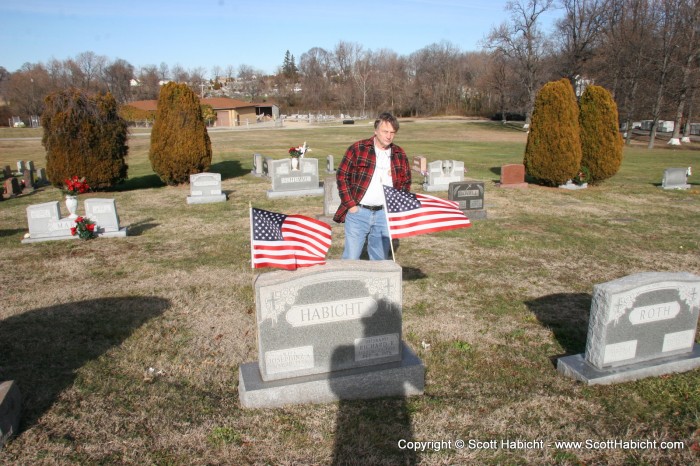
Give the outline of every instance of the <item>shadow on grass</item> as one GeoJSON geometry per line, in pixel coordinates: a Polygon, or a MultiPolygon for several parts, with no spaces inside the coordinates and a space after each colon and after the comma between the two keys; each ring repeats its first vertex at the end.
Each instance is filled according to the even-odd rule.
{"type": "Polygon", "coordinates": [[[129,236],[138,236],[151,229],[155,228],[160,225],[157,223],[152,223],[153,218],[149,218],[130,225],[128,227],[129,236]]]}
{"type": "Polygon", "coordinates": [[[250,173],[250,171],[244,169],[239,161],[234,160],[232,161],[225,161],[219,162],[214,164],[210,167],[209,172],[221,174],[222,181],[227,179],[239,177],[246,175],[250,173]]]}
{"type": "Polygon", "coordinates": [[[22,396],[22,417],[20,425],[20,432],[32,427],[53,404],[64,390],[73,384],[77,371],[88,362],[101,356],[110,349],[118,346],[147,321],[160,315],[170,307],[170,301],[157,297],[136,296],[95,299],[56,305],[32,310],[7,318],[0,322],[0,380],[15,380],[22,396]]]}
{"type": "Polygon", "coordinates": [[[120,192],[147,189],[160,187],[164,187],[166,185],[161,180],[158,175],[154,174],[134,178],[130,178],[105,191],[120,192]]]}
{"type": "Polygon", "coordinates": [[[551,329],[555,337],[564,350],[566,355],[576,354],[584,352],[587,337],[589,313],[593,296],[586,293],[559,293],[524,302],[536,316],[541,323],[551,329]]]}
{"type": "Polygon", "coordinates": [[[3,237],[8,237],[16,235],[22,233],[26,233],[28,229],[0,229],[0,238],[3,237]]]}
{"type": "Polygon", "coordinates": [[[402,281],[409,281],[422,279],[428,277],[421,269],[412,267],[402,267],[402,281]]]}

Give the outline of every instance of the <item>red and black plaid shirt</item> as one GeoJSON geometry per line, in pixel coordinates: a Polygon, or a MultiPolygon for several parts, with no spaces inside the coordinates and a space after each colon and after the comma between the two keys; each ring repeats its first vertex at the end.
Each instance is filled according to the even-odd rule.
{"type": "MultiPolygon", "coordinates": [[[[334,217],[334,221],[340,223],[344,222],[348,210],[360,203],[370,183],[375,169],[376,159],[374,144],[374,136],[372,138],[356,142],[348,148],[337,169],[336,178],[341,203],[334,217]]],[[[411,168],[406,154],[401,147],[391,143],[391,153],[390,157],[393,188],[401,190],[410,190],[411,180],[411,168]]]]}

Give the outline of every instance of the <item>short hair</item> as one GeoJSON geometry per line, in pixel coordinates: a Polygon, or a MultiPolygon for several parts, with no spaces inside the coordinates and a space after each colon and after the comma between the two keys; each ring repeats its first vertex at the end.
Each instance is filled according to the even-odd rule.
{"type": "Polygon", "coordinates": [[[386,122],[390,123],[396,133],[399,129],[399,123],[397,119],[391,113],[387,112],[382,112],[374,122],[374,128],[377,129],[382,122],[386,122]]]}

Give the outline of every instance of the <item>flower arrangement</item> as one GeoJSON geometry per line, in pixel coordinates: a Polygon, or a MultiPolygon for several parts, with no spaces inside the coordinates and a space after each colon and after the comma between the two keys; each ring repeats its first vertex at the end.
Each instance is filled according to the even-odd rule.
{"type": "Polygon", "coordinates": [[[572,178],[572,182],[575,184],[580,186],[587,183],[589,181],[590,177],[590,172],[588,168],[584,166],[585,167],[582,167],[578,170],[576,175],[572,178]]]}
{"type": "Polygon", "coordinates": [[[294,158],[304,157],[305,153],[311,151],[311,150],[307,145],[305,141],[302,146],[296,147],[291,147],[289,150],[289,155],[294,158]]]}
{"type": "Polygon", "coordinates": [[[79,179],[77,176],[72,176],[74,177],[65,180],[63,191],[66,193],[64,194],[73,196],[87,192],[91,189],[86,182],[84,177],[79,179]]]}
{"type": "Polygon", "coordinates": [[[75,226],[70,229],[72,236],[78,235],[82,240],[88,240],[96,237],[95,226],[94,222],[87,218],[83,217],[77,217],[75,220],[75,226]]]}

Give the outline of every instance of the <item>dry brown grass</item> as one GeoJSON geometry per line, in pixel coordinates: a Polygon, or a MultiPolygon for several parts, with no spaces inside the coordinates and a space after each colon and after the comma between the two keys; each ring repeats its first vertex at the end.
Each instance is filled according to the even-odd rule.
{"type": "MultiPolygon", "coordinates": [[[[225,168],[223,187],[231,199],[223,204],[186,206],[187,187],[142,187],[89,196],[116,197],[121,223],[131,231],[128,238],[19,244],[26,229],[26,205],[60,199],[60,192],[50,187],[0,204],[3,278],[0,297],[0,379],[16,379],[25,398],[22,433],[0,451],[0,464],[327,464],[335,460],[351,464],[396,464],[415,461],[424,464],[688,464],[696,462],[700,410],[699,371],[607,387],[587,387],[559,375],[552,364],[559,354],[583,352],[592,285],[633,273],[652,270],[700,272],[700,246],[697,233],[700,209],[696,174],[691,192],[664,192],[648,182],[661,177],[643,152],[628,151],[621,173],[604,185],[576,192],[532,186],[521,191],[495,189],[493,167],[521,160],[525,133],[481,123],[436,121],[403,124],[398,142],[410,152],[465,161],[472,177],[487,180],[487,220],[475,222],[473,228],[401,240],[396,259],[404,269],[404,338],[421,356],[427,368],[425,396],[404,400],[376,400],[256,410],[242,410],[237,397],[237,367],[257,358],[252,282],[256,273],[249,268],[248,204],[281,212],[317,215],[323,211],[321,198],[266,200],[269,183],[248,175],[253,151],[281,157],[288,146],[306,139],[321,160],[369,132],[367,126],[212,133],[215,165],[225,168]],[[397,448],[398,439],[447,440],[680,440],[687,446],[678,450],[567,450],[447,449],[410,454],[397,448]]],[[[42,167],[40,141],[0,141],[1,165],[32,158],[42,167]]],[[[133,177],[147,179],[147,137],[133,136],[129,161],[133,177]]],[[[700,165],[698,151],[663,152],[669,166],[700,165]]],[[[330,258],[338,260],[342,251],[342,227],[334,225],[330,258]]]]}

